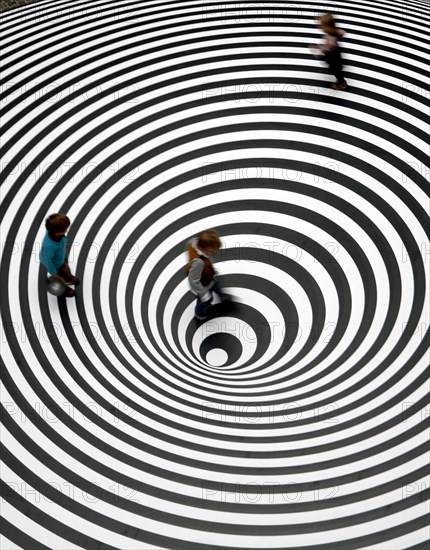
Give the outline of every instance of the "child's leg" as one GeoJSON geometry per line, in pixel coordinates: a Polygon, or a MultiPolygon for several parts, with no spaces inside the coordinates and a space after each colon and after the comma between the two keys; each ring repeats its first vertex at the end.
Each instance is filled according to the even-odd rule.
{"type": "Polygon", "coordinates": [[[218,278],[217,280],[216,278],[215,283],[211,289],[211,292],[214,292],[219,295],[220,299],[223,301],[227,301],[231,300],[231,298],[228,293],[225,293],[224,288],[218,278]]]}
{"type": "Polygon", "coordinates": [[[208,310],[211,304],[211,301],[203,302],[203,300],[202,302],[198,296],[197,299],[195,309],[195,315],[198,319],[202,320],[206,318],[208,313],[208,310]]]}
{"type": "Polygon", "coordinates": [[[332,52],[328,58],[329,70],[337,80],[337,84],[341,85],[345,85],[346,83],[345,79],[343,75],[342,59],[341,58],[340,52],[337,48],[337,50],[332,52]]]}
{"type": "Polygon", "coordinates": [[[338,84],[342,85],[346,83],[343,73],[341,61],[333,67],[333,72],[338,84]]]}
{"type": "Polygon", "coordinates": [[[79,280],[78,277],[72,275],[69,265],[67,261],[65,261],[63,265],[58,269],[58,275],[60,275],[64,280],[66,284],[70,284],[74,285],[79,284],[79,280]]]}

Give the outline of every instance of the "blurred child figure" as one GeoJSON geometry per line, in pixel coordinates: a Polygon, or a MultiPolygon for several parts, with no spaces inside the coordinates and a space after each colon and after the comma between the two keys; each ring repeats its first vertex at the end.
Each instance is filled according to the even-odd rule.
{"type": "Polygon", "coordinates": [[[216,272],[210,259],[211,255],[219,251],[221,247],[221,243],[219,235],[217,231],[210,229],[201,233],[189,243],[187,251],[188,251],[189,262],[186,267],[188,275],[188,279],[192,292],[197,295],[197,301],[195,309],[195,318],[198,320],[203,320],[207,318],[209,308],[213,298],[213,292],[217,293],[222,301],[228,301],[230,297],[224,293],[223,288],[216,276],[216,272]]]}
{"type": "MultiPolygon", "coordinates": [[[[61,279],[67,285],[75,285],[79,284],[79,279],[72,275],[67,259],[67,239],[66,234],[70,225],[70,220],[66,215],[59,213],[50,215],[46,220],[45,225],[47,231],[43,240],[39,256],[42,264],[53,277],[61,279]]],[[[76,295],[75,289],[67,288],[65,294],[66,297],[72,297],[76,295]]]]}
{"type": "Polygon", "coordinates": [[[331,13],[326,13],[319,17],[319,25],[323,32],[325,33],[323,37],[324,41],[323,45],[310,45],[311,50],[317,48],[319,55],[314,53],[315,57],[324,60],[328,65],[329,70],[335,77],[337,82],[331,85],[332,88],[336,90],[346,90],[348,86],[343,74],[341,54],[338,39],[345,35],[344,31],[336,27],[335,19],[331,13]]]}

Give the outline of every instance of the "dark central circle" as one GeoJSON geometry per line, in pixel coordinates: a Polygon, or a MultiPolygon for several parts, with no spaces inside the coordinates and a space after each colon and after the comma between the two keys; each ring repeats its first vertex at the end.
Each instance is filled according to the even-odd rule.
{"type": "MultiPolygon", "coordinates": [[[[222,365],[223,366],[228,366],[236,362],[240,357],[242,353],[242,344],[238,338],[228,333],[218,333],[209,336],[201,343],[199,351],[201,358],[207,363],[211,364],[207,358],[210,351],[221,350],[226,353],[226,361],[222,365]]],[[[221,355],[219,351],[217,355],[221,355]]],[[[215,366],[221,366],[221,365],[214,365],[215,366]]]]}

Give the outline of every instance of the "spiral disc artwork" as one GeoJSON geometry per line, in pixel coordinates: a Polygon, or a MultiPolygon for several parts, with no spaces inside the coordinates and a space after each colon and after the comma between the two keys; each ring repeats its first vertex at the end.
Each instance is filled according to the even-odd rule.
{"type": "Polygon", "coordinates": [[[418,0],[313,2],[178,0],[44,0],[2,13],[1,160],[1,287],[2,515],[0,547],[5,550],[155,550],[387,550],[428,548],[429,534],[429,205],[429,2],[418,0]],[[224,246],[212,258],[231,303],[214,300],[208,319],[199,322],[194,319],[195,297],[190,291],[185,269],[187,242],[208,227],[219,231],[224,246]],[[69,264],[81,281],[74,297],[54,296],[46,291],[46,272],[38,259],[47,215],[57,212],[69,215],[69,264]],[[346,34],[340,42],[348,91],[332,90],[333,76],[307,46],[321,40],[315,17],[329,10],[346,34]]]}

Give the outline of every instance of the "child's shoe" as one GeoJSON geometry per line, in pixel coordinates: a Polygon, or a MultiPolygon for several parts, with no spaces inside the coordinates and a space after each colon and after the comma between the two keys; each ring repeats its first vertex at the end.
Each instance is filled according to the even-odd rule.
{"type": "Polygon", "coordinates": [[[206,320],[208,316],[207,315],[203,316],[200,316],[196,314],[194,316],[196,320],[201,321],[206,320]]]}
{"type": "Polygon", "coordinates": [[[76,294],[75,290],[71,289],[72,288],[67,288],[64,295],[68,298],[71,297],[75,297],[76,295],[76,294]]]}
{"type": "Polygon", "coordinates": [[[335,83],[331,85],[331,88],[335,90],[344,90],[344,91],[348,89],[348,84],[346,82],[339,84],[340,83],[335,83]]]}

